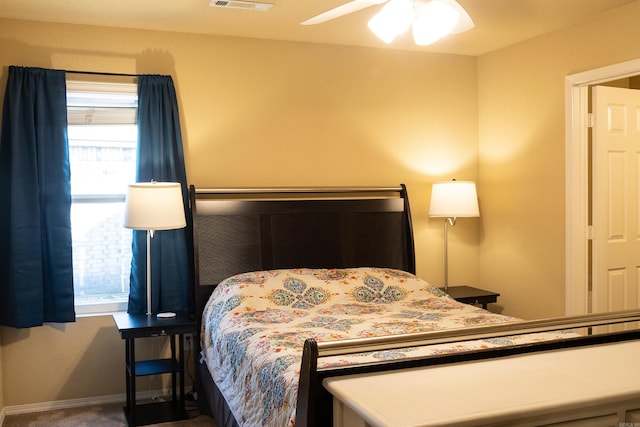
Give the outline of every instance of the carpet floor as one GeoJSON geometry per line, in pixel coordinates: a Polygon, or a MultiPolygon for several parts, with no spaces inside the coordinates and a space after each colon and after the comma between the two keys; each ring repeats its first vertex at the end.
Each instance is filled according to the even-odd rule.
{"type": "MultiPolygon", "coordinates": [[[[6,415],[2,427],[127,427],[122,403],[115,403],[83,407],[62,409],[32,413],[6,415]]],[[[190,418],[186,420],[148,425],[160,427],[217,427],[210,417],[200,414],[196,411],[189,411],[188,414],[190,418]]]]}

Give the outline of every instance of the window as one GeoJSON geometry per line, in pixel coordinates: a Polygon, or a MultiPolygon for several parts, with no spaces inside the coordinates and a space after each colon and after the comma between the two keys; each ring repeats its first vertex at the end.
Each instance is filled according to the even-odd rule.
{"type": "Polygon", "coordinates": [[[131,254],[132,231],[123,227],[125,196],[128,184],[135,181],[137,142],[137,85],[133,83],[116,83],[67,81],[68,134],[71,175],[72,206],[71,211],[75,305],[77,314],[125,310],[128,301],[131,254]]]}

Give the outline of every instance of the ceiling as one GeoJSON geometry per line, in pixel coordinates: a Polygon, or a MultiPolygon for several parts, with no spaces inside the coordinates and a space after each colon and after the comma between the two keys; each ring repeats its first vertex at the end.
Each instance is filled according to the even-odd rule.
{"type": "Polygon", "coordinates": [[[390,45],[381,42],[367,29],[367,22],[382,6],[373,6],[340,18],[317,25],[305,26],[298,24],[306,19],[347,2],[349,0],[258,0],[264,3],[272,3],[273,7],[267,12],[237,9],[208,7],[210,0],[0,0],[0,17],[31,20],[208,34],[239,37],[411,50],[469,55],[480,55],[572,24],[637,0],[458,0],[475,22],[476,27],[467,32],[450,36],[430,46],[424,47],[415,46],[409,33],[399,38],[390,45]]]}

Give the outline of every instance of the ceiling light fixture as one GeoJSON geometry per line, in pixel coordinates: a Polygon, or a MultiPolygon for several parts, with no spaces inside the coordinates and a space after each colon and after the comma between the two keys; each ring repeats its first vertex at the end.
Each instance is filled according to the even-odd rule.
{"type": "Polygon", "coordinates": [[[274,4],[249,1],[239,0],[210,0],[209,6],[219,8],[228,8],[250,10],[265,12],[269,10],[274,4]]]}
{"type": "Polygon", "coordinates": [[[464,9],[454,0],[391,0],[369,21],[368,26],[374,34],[386,43],[391,43],[399,35],[404,33],[411,27],[415,43],[422,46],[431,44],[447,35],[467,31],[474,27],[473,21],[464,9]]]}

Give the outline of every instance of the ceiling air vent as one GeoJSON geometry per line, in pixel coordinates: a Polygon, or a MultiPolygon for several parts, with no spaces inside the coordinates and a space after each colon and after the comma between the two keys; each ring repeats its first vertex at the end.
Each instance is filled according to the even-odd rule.
{"type": "Polygon", "coordinates": [[[249,10],[262,11],[266,11],[270,9],[273,5],[268,3],[261,3],[248,1],[234,0],[224,1],[226,0],[211,0],[209,4],[210,7],[229,8],[249,10]]]}

